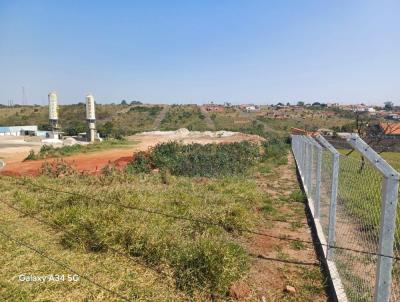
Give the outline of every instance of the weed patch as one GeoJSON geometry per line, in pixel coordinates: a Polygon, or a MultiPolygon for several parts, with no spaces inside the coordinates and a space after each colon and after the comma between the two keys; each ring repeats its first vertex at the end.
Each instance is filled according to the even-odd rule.
{"type": "Polygon", "coordinates": [[[306,198],[305,194],[300,190],[295,190],[297,191],[293,191],[290,195],[289,198],[288,198],[290,202],[294,202],[303,203],[305,202],[306,198]]]}
{"type": "Polygon", "coordinates": [[[158,144],[149,154],[141,153],[127,166],[127,172],[149,172],[151,167],[167,170],[173,175],[190,176],[200,176],[213,177],[243,174],[246,170],[257,162],[260,155],[258,145],[248,142],[238,142],[227,144],[208,144],[204,145],[198,144],[184,145],[174,142],[158,144]]]}
{"type": "Polygon", "coordinates": [[[104,141],[90,144],[84,145],[77,144],[69,146],[55,147],[51,145],[43,145],[36,155],[32,149],[29,154],[25,159],[25,161],[30,160],[34,160],[60,157],[64,157],[79,153],[85,153],[103,150],[118,147],[131,146],[134,142],[121,139],[109,139],[104,141]]]}

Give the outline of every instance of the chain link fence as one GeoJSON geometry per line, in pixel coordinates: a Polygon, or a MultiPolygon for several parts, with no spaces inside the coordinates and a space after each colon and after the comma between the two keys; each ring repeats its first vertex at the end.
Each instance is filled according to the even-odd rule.
{"type": "Polygon", "coordinates": [[[322,245],[337,297],[339,301],[400,301],[400,225],[400,211],[398,207],[399,174],[360,138],[354,134],[347,141],[354,150],[351,155],[342,155],[328,142],[320,135],[314,137],[299,135],[292,135],[292,149],[308,200],[310,209],[314,219],[319,239],[322,245]]]}

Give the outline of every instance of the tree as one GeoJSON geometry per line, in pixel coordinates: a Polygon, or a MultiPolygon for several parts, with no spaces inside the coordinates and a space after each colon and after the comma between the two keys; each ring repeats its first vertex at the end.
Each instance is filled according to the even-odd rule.
{"type": "Polygon", "coordinates": [[[127,101],[126,100],[122,100],[121,103],[121,105],[127,105],[127,101]]]}
{"type": "Polygon", "coordinates": [[[48,124],[39,124],[38,126],[38,130],[43,131],[51,131],[52,129],[52,127],[48,124]]]}
{"type": "Polygon", "coordinates": [[[304,102],[303,101],[299,101],[298,103],[297,101],[297,106],[304,106],[304,102]]]}
{"type": "Polygon", "coordinates": [[[69,127],[64,130],[66,134],[67,135],[71,136],[75,136],[86,131],[86,127],[85,123],[80,121],[76,121],[69,127]]]}
{"type": "MultiPolygon", "coordinates": [[[[381,124],[372,124],[372,120],[370,116],[364,112],[360,112],[356,111],[355,114],[355,128],[357,133],[369,146],[373,148],[380,147],[381,150],[377,153],[379,154],[388,150],[388,149],[397,142],[395,142],[389,145],[382,146],[382,142],[387,134],[391,134],[394,129],[390,129],[390,123],[385,126],[381,126],[381,124]]],[[[365,166],[365,159],[363,155],[361,155],[361,165],[360,163],[359,173],[361,173],[365,166]]],[[[354,149],[352,149],[345,155],[348,156],[355,151],[354,149]]]]}
{"type": "Polygon", "coordinates": [[[139,101],[132,101],[131,100],[130,105],[140,105],[143,103],[139,101]]]}
{"type": "Polygon", "coordinates": [[[389,101],[385,102],[384,103],[384,108],[386,111],[390,111],[393,110],[394,104],[393,102],[389,101]]]}
{"type": "Polygon", "coordinates": [[[105,124],[99,127],[98,131],[102,137],[108,137],[112,134],[114,127],[113,123],[109,121],[108,120],[105,124]]]}

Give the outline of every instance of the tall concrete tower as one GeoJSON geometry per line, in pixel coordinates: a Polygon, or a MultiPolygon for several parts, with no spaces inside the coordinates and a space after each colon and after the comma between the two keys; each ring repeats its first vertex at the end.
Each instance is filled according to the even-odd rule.
{"type": "Polygon", "coordinates": [[[88,125],[88,129],[87,136],[88,141],[93,142],[95,139],[96,135],[96,131],[95,122],[96,122],[95,115],[95,106],[94,97],[90,94],[89,93],[86,97],[86,120],[88,125]]]}
{"type": "Polygon", "coordinates": [[[49,123],[52,128],[53,132],[54,131],[59,129],[58,122],[58,101],[56,92],[51,92],[48,94],[49,112],[49,123]]]}

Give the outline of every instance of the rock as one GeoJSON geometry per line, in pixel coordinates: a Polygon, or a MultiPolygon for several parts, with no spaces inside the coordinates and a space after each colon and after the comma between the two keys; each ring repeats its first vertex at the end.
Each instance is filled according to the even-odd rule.
{"type": "Polygon", "coordinates": [[[295,294],[296,293],[296,289],[292,286],[288,285],[285,287],[285,292],[292,294],[295,294]]]}
{"type": "Polygon", "coordinates": [[[265,296],[262,296],[261,298],[261,302],[267,302],[267,300],[265,296]]]}
{"type": "Polygon", "coordinates": [[[241,300],[245,298],[249,295],[250,291],[250,289],[248,285],[243,282],[236,282],[230,287],[229,292],[229,296],[234,299],[239,300],[241,300]]]}

